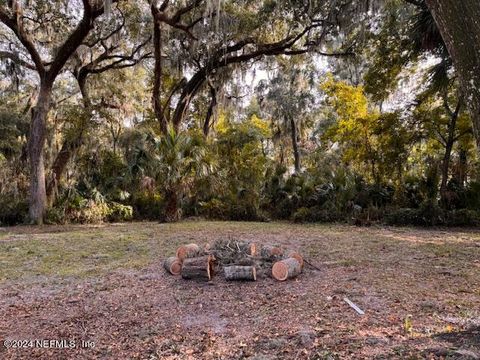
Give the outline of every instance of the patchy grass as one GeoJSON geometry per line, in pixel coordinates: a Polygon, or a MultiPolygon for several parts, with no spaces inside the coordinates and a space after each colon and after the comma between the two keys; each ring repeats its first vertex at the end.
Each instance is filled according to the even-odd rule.
{"type": "MultiPolygon", "coordinates": [[[[73,226],[17,227],[0,229],[0,339],[42,338],[46,339],[69,338],[95,341],[95,349],[76,349],[74,358],[197,359],[349,359],[464,358],[480,356],[480,232],[476,230],[461,230],[393,228],[359,228],[341,225],[302,225],[282,223],[192,222],[174,224],[136,223],[95,226],[73,226]],[[298,279],[280,283],[268,278],[252,283],[227,283],[218,275],[210,286],[166,275],[161,267],[162,259],[173,254],[179,245],[191,242],[202,244],[226,237],[280,244],[298,250],[322,271],[308,267],[298,279]],[[366,311],[365,316],[359,316],[342,300],[345,295],[366,311]],[[412,332],[405,332],[403,324],[407,315],[412,315],[412,332]]],[[[69,358],[65,350],[45,349],[27,349],[7,352],[0,347],[0,358],[31,358],[60,359],[69,358]]]]}

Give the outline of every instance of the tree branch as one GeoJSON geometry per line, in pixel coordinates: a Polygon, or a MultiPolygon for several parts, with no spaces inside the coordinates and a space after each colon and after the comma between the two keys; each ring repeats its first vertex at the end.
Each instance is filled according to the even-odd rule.
{"type": "Polygon", "coordinates": [[[6,51],[0,51],[0,58],[7,58],[11,60],[18,65],[22,66],[31,70],[36,70],[36,66],[27,62],[22,59],[16,54],[6,51]]]}
{"type": "Polygon", "coordinates": [[[20,22],[18,21],[20,17],[19,11],[21,11],[18,7],[15,13],[12,17],[8,15],[4,8],[0,7],[0,21],[4,23],[17,37],[22,44],[28,52],[41,78],[43,78],[45,72],[45,68],[39,53],[30,37],[26,34],[20,22]]]}

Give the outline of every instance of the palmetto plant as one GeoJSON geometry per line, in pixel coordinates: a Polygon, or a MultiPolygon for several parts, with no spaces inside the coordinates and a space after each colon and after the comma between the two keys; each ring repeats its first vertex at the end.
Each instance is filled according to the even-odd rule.
{"type": "Polygon", "coordinates": [[[207,160],[206,151],[205,147],[194,138],[187,133],[177,132],[171,127],[168,132],[160,138],[155,140],[156,153],[155,158],[157,180],[165,194],[166,205],[165,214],[167,222],[176,221],[181,217],[180,201],[183,196],[191,187],[196,179],[208,176],[212,170],[212,166],[207,160]]]}

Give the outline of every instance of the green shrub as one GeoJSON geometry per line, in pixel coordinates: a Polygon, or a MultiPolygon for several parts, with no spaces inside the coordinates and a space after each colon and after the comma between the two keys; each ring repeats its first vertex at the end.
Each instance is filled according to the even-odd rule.
{"type": "Polygon", "coordinates": [[[445,225],[445,212],[438,204],[435,200],[426,200],[420,205],[419,212],[419,223],[414,225],[428,226],[445,225]]]}
{"type": "Polygon", "coordinates": [[[224,202],[218,199],[214,198],[206,202],[200,202],[200,214],[210,219],[217,219],[224,220],[228,218],[228,205],[224,202]]]}
{"type": "Polygon", "coordinates": [[[293,215],[293,221],[297,223],[311,222],[311,211],[310,209],[305,207],[300,207],[302,208],[297,209],[293,215]]]}
{"type": "Polygon", "coordinates": [[[110,209],[108,217],[108,221],[114,222],[127,221],[132,219],[133,217],[133,210],[132,206],[124,205],[119,203],[113,202],[109,204],[109,209],[110,209]]]}
{"type": "Polygon", "coordinates": [[[297,223],[329,222],[344,221],[344,216],[333,209],[327,209],[316,206],[311,208],[301,207],[295,212],[292,217],[293,221],[297,223]]]}
{"type": "Polygon", "coordinates": [[[66,224],[68,221],[66,214],[66,208],[62,206],[53,206],[55,207],[48,208],[46,212],[45,219],[45,223],[48,224],[66,224]]]}
{"type": "Polygon", "coordinates": [[[133,214],[136,219],[163,220],[165,216],[165,203],[164,199],[160,194],[156,194],[152,193],[143,192],[141,193],[137,193],[132,196],[131,205],[133,208],[133,214]]]}
{"type": "Polygon", "coordinates": [[[480,223],[480,215],[477,211],[466,209],[461,209],[457,210],[449,211],[446,215],[446,224],[449,226],[478,226],[480,223]]]}
{"type": "Polygon", "coordinates": [[[0,225],[15,225],[19,224],[24,223],[28,215],[28,203],[26,200],[17,198],[16,196],[8,194],[0,196],[0,225]]]}
{"type": "Polygon", "coordinates": [[[415,225],[419,223],[420,214],[418,209],[406,208],[401,208],[393,211],[387,214],[385,218],[385,222],[389,225],[403,226],[410,225],[415,225]]]}
{"type": "Polygon", "coordinates": [[[84,224],[87,223],[98,223],[102,222],[106,220],[110,214],[110,209],[107,203],[103,202],[98,203],[90,199],[85,199],[77,206],[67,207],[65,211],[66,218],[67,222],[84,224]]]}

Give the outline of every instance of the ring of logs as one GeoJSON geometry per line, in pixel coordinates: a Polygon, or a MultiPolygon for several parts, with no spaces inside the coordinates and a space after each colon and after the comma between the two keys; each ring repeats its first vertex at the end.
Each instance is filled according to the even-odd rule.
{"type": "Polygon", "coordinates": [[[304,258],[296,251],[287,249],[285,250],[279,246],[270,245],[260,246],[252,242],[231,239],[214,241],[213,245],[206,245],[201,248],[195,243],[182,246],[178,248],[175,256],[165,259],[163,265],[166,271],[173,275],[180,275],[185,279],[193,279],[210,281],[213,276],[215,261],[223,268],[224,276],[227,281],[237,281],[241,280],[256,281],[258,268],[262,273],[265,266],[271,267],[271,273],[273,278],[279,281],[284,281],[298,276],[302,271],[304,264],[304,258]]]}

